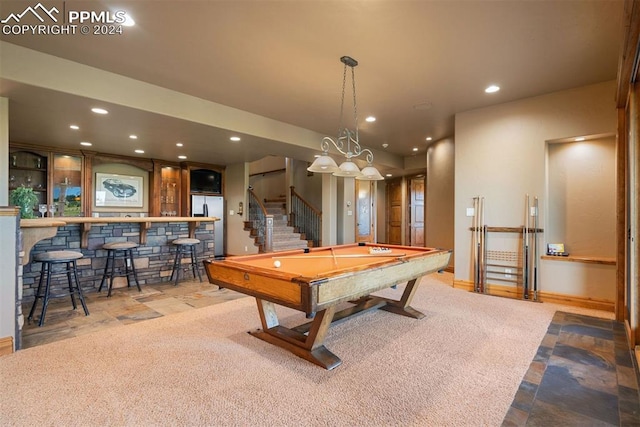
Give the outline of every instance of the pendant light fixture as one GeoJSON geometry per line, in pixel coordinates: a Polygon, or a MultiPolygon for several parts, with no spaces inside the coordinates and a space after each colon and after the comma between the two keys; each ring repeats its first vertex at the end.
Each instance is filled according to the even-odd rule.
{"type": "Polygon", "coordinates": [[[330,137],[324,137],[321,143],[322,155],[318,157],[307,170],[311,172],[324,173],[331,173],[335,176],[346,177],[353,177],[359,180],[383,180],[384,178],[373,165],[373,155],[372,151],[366,148],[361,148],[359,141],[355,84],[355,75],[354,68],[359,64],[356,60],[348,56],[344,56],[339,59],[344,65],[340,118],[340,124],[337,137],[335,140],[330,137]],[[351,76],[353,92],[353,103],[354,111],[355,131],[352,131],[342,124],[344,110],[345,94],[347,74],[347,67],[351,68],[351,76]],[[332,144],[338,152],[345,156],[345,160],[338,166],[334,160],[329,156],[329,149],[332,144]],[[367,166],[361,170],[351,159],[364,155],[367,162],[367,166]]]}

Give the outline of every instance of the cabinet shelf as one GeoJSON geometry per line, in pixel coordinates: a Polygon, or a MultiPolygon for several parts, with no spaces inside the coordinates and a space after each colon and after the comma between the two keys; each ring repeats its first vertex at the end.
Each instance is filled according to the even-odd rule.
{"type": "Polygon", "coordinates": [[[10,169],[13,170],[20,170],[29,171],[42,172],[46,173],[48,171],[47,170],[43,168],[27,167],[15,166],[11,166],[10,169]]]}

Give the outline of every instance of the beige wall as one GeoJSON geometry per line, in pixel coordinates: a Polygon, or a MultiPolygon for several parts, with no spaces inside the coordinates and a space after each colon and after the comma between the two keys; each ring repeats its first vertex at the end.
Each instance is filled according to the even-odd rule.
{"type": "MultiPolygon", "coordinates": [[[[427,151],[427,176],[426,183],[427,187],[426,206],[426,231],[425,242],[426,246],[447,249],[454,249],[454,186],[455,153],[454,141],[451,137],[430,145],[427,151]]],[[[453,265],[453,257],[449,264],[453,265]]]]}
{"type": "Polygon", "coordinates": [[[225,171],[225,190],[224,188],[226,210],[225,215],[225,230],[226,255],[241,255],[258,253],[258,249],[255,245],[255,240],[249,237],[249,232],[244,229],[244,221],[248,216],[248,203],[246,195],[246,191],[249,184],[249,163],[241,163],[226,166],[225,171]],[[240,201],[243,203],[243,214],[239,216],[238,211],[240,201]],[[230,215],[230,210],[234,210],[234,215],[230,215]]]}
{"type": "MultiPolygon", "coordinates": [[[[472,280],[470,218],[466,216],[466,208],[471,207],[473,196],[484,196],[486,205],[485,216],[487,226],[520,227],[524,222],[524,194],[541,198],[540,227],[547,229],[549,224],[544,210],[549,197],[546,193],[546,141],[577,136],[616,133],[615,82],[611,81],[456,114],[455,123],[455,279],[460,280],[472,280]]],[[[582,274],[569,275],[561,286],[548,273],[553,269],[570,269],[557,265],[558,261],[540,262],[541,277],[540,290],[591,297],[591,290],[583,287],[582,274]]],[[[609,299],[614,300],[615,272],[615,268],[605,283],[601,283],[602,293],[609,299]]],[[[581,271],[589,268],[581,264],[581,271]]]]}
{"type": "Polygon", "coordinates": [[[321,210],[322,206],[322,179],[321,174],[308,174],[307,170],[308,164],[306,161],[299,161],[295,160],[292,162],[293,172],[293,182],[292,184],[297,192],[311,205],[318,210],[321,210]]]}
{"type": "Polygon", "coordinates": [[[286,194],[287,191],[285,179],[285,171],[286,165],[285,158],[274,156],[268,156],[264,158],[250,163],[249,166],[249,184],[252,186],[255,193],[261,200],[278,198],[286,194]]]}
{"type": "Polygon", "coordinates": [[[550,243],[564,243],[566,251],[576,256],[606,257],[614,258],[616,254],[616,236],[614,232],[616,224],[616,195],[615,190],[616,168],[616,155],[615,136],[586,141],[566,143],[549,143],[548,148],[548,199],[546,241],[550,243]]]}

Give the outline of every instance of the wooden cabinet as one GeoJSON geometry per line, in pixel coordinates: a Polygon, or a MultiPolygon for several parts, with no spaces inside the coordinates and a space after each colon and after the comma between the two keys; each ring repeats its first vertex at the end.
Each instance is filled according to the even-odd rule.
{"type": "Polygon", "coordinates": [[[9,192],[14,189],[23,186],[32,188],[38,198],[38,205],[47,205],[46,209],[39,210],[39,206],[35,206],[36,216],[51,216],[53,210],[53,216],[85,216],[83,186],[84,158],[80,153],[68,153],[58,152],[51,148],[42,150],[38,148],[26,145],[12,144],[9,151],[9,192]]]}
{"type": "Polygon", "coordinates": [[[182,216],[193,216],[192,201],[192,196],[223,196],[224,180],[224,167],[214,165],[189,162],[183,162],[181,165],[181,190],[182,202],[181,207],[182,216]]]}
{"type": "MultiPolygon", "coordinates": [[[[16,143],[11,143],[9,149],[9,191],[21,186],[31,187],[37,195],[39,205],[47,205],[46,216],[50,216],[51,206],[55,209],[54,217],[92,216],[92,203],[95,199],[93,179],[97,166],[109,163],[132,165],[149,173],[148,200],[148,215],[153,217],[168,216],[191,216],[191,195],[222,196],[224,185],[224,167],[213,165],[188,162],[177,163],[154,159],[142,159],[91,152],[70,150],[16,143]]],[[[37,205],[34,214],[40,216],[37,205]]]]}
{"type": "Polygon", "coordinates": [[[149,205],[149,216],[181,216],[181,173],[180,165],[164,162],[154,160],[154,165],[150,188],[152,192],[156,196],[151,199],[149,205]]]}
{"type": "Polygon", "coordinates": [[[83,158],[77,155],[57,154],[53,154],[53,165],[51,173],[51,182],[52,202],[56,206],[57,216],[69,217],[74,216],[84,216],[83,205],[83,191],[82,180],[83,158]]]}
{"type": "Polygon", "coordinates": [[[13,149],[10,148],[9,167],[9,192],[16,188],[23,186],[28,187],[33,189],[38,198],[38,204],[48,204],[48,153],[36,151],[13,149]]]}
{"type": "Polygon", "coordinates": [[[180,215],[180,188],[179,184],[180,178],[180,170],[174,167],[164,166],[161,171],[160,211],[160,216],[173,216],[180,215]]]}

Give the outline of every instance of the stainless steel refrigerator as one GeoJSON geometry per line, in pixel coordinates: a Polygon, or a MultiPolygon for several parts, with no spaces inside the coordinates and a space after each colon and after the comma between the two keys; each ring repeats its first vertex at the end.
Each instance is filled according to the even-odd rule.
{"type": "Polygon", "coordinates": [[[224,256],[224,198],[221,196],[208,196],[192,195],[191,204],[191,215],[195,217],[201,216],[214,217],[220,218],[220,220],[214,222],[214,237],[215,251],[214,255],[217,257],[224,256]]]}

